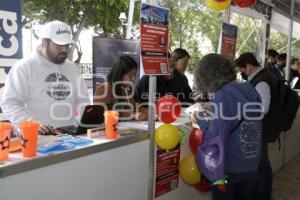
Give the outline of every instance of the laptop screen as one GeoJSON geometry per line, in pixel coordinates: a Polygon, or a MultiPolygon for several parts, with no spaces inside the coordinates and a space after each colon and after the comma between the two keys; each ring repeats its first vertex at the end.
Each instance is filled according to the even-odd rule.
{"type": "Polygon", "coordinates": [[[74,135],[84,134],[87,133],[87,129],[96,128],[104,128],[104,107],[101,105],[87,105],[85,108],[81,118],[80,122],[78,126],[79,127],[73,126],[60,127],[58,128],[61,132],[69,134],[74,135]]]}

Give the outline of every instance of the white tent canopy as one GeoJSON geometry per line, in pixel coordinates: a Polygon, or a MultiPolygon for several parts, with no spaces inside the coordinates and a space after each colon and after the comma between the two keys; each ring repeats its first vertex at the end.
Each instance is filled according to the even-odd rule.
{"type": "MultiPolygon", "coordinates": [[[[271,27],[287,35],[289,34],[289,18],[283,15],[276,11],[273,11],[272,14],[271,23],[271,27]]],[[[299,39],[300,39],[300,23],[299,23],[295,21],[293,23],[293,37],[299,39]]]]}

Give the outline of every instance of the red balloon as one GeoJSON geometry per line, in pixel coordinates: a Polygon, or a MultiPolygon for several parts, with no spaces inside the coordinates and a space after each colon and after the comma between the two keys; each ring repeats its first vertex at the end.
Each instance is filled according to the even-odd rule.
{"type": "Polygon", "coordinates": [[[169,95],[162,97],[157,101],[157,114],[159,119],[163,122],[167,124],[174,122],[180,114],[181,110],[181,104],[179,100],[176,97],[169,95]]]}
{"type": "Polygon", "coordinates": [[[242,8],[249,7],[255,3],[257,1],[255,0],[234,0],[234,4],[242,8]]]}
{"type": "Polygon", "coordinates": [[[202,142],[203,136],[203,132],[199,129],[193,128],[193,129],[190,134],[189,137],[189,146],[193,154],[195,154],[196,153],[199,146],[202,142]]]}
{"type": "Polygon", "coordinates": [[[209,192],[211,188],[210,186],[211,184],[208,180],[207,178],[202,175],[201,178],[201,182],[196,184],[194,184],[194,187],[198,190],[202,192],[209,192]]]}

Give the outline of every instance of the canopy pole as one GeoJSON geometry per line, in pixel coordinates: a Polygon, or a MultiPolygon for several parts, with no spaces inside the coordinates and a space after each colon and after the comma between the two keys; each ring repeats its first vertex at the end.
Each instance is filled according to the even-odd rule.
{"type": "Polygon", "coordinates": [[[131,37],[131,32],[133,20],[134,9],[135,5],[135,0],[130,0],[130,2],[128,14],[128,20],[126,34],[126,39],[130,39],[131,37]]]}
{"type": "Polygon", "coordinates": [[[266,55],[268,54],[269,42],[271,26],[270,23],[272,15],[272,11],[273,7],[268,3],[267,5],[267,9],[264,21],[262,22],[264,23],[263,26],[263,43],[262,60],[262,65],[263,67],[267,66],[267,59],[266,55]]]}
{"type": "MultiPolygon", "coordinates": [[[[153,200],[154,198],[154,183],[155,177],[154,179],[155,171],[155,144],[154,140],[155,128],[155,104],[156,98],[155,100],[156,94],[156,89],[157,85],[156,84],[157,76],[153,75],[149,75],[149,96],[148,117],[148,122],[149,142],[149,162],[148,183],[148,200],[153,200]]],[[[149,1],[153,5],[158,5],[158,0],[150,0],[146,0],[147,4],[149,1]]]]}
{"type": "Polygon", "coordinates": [[[230,24],[231,16],[231,6],[229,6],[228,9],[225,10],[224,17],[224,22],[230,24]]]}
{"type": "Polygon", "coordinates": [[[292,0],[291,5],[291,17],[289,21],[289,33],[288,37],[287,54],[286,64],[285,73],[285,79],[288,80],[289,80],[290,72],[290,68],[291,52],[292,39],[293,33],[293,26],[294,16],[294,12],[295,0],[292,0]]]}

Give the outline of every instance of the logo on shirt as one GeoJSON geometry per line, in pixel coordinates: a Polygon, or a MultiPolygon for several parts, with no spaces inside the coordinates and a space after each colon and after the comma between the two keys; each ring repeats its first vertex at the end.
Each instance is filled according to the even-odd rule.
{"type": "Polygon", "coordinates": [[[45,80],[46,83],[48,83],[48,85],[46,93],[52,98],[56,100],[65,100],[70,96],[71,92],[71,87],[70,82],[63,74],[56,72],[57,73],[52,73],[47,76],[45,80]]]}
{"type": "Polygon", "coordinates": [[[243,122],[241,125],[240,138],[241,145],[241,149],[244,154],[245,158],[249,158],[256,157],[259,155],[260,146],[261,134],[260,128],[261,128],[259,123],[253,121],[248,123],[247,122],[243,122]]]}

